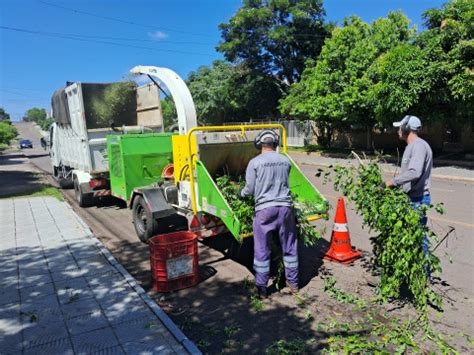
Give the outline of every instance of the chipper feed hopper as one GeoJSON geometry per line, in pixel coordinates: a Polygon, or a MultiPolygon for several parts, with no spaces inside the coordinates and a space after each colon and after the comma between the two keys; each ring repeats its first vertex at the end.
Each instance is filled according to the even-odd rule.
{"type": "MultiPolygon", "coordinates": [[[[216,178],[225,174],[235,177],[245,176],[245,171],[249,161],[259,153],[254,144],[255,137],[263,129],[275,129],[282,138],[279,149],[281,153],[286,155],[286,132],[284,126],[279,124],[262,124],[256,125],[221,126],[195,127],[190,129],[187,134],[172,137],[173,149],[174,177],[175,182],[178,187],[178,207],[181,212],[188,216],[190,228],[203,236],[215,235],[228,230],[237,240],[252,234],[241,234],[241,223],[216,184],[216,178]]],[[[290,173],[290,190],[295,195],[297,200],[318,206],[317,210],[322,214],[327,212],[327,201],[304,175],[294,161],[287,154],[292,166],[290,173]]],[[[313,215],[310,220],[317,220],[322,215],[313,215]]]]}

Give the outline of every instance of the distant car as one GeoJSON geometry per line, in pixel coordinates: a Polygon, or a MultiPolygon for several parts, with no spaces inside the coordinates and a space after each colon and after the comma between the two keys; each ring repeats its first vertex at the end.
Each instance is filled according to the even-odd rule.
{"type": "Polygon", "coordinates": [[[33,145],[31,141],[27,139],[24,139],[19,141],[19,145],[20,149],[27,148],[33,148],[33,145]]]}

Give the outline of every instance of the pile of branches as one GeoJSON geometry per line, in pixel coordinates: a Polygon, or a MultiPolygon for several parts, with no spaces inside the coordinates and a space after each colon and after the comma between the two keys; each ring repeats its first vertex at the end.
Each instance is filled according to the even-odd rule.
{"type": "MultiPolygon", "coordinates": [[[[217,185],[232,209],[241,224],[241,234],[251,233],[253,229],[252,226],[255,212],[254,207],[254,201],[252,197],[240,198],[239,193],[245,185],[245,181],[241,180],[234,181],[230,176],[225,175],[216,179],[217,185]]],[[[313,246],[321,237],[321,233],[306,219],[310,216],[321,213],[317,205],[312,205],[306,202],[300,200],[293,194],[294,208],[297,230],[298,240],[306,246],[313,246]]]]}
{"type": "Polygon", "coordinates": [[[108,127],[111,121],[117,120],[122,115],[130,111],[134,104],[136,99],[136,84],[130,81],[110,84],[105,90],[103,94],[93,98],[91,103],[90,114],[94,121],[97,127],[108,127]]]}
{"type": "Polygon", "coordinates": [[[427,274],[428,266],[432,273],[441,273],[440,260],[430,251],[427,256],[422,247],[423,237],[428,236],[428,241],[437,241],[439,237],[429,228],[421,224],[422,215],[434,208],[440,214],[444,213],[442,205],[423,205],[415,211],[407,194],[399,189],[384,187],[381,170],[377,162],[372,160],[363,160],[359,159],[359,166],[335,166],[333,181],[335,189],[342,192],[349,200],[354,202],[357,212],[362,216],[364,224],[377,233],[371,240],[374,256],[373,264],[381,273],[381,280],[379,288],[379,294],[383,301],[392,298],[397,299],[401,297],[400,292],[403,287],[407,287],[413,296],[412,301],[419,310],[426,310],[429,303],[441,309],[441,298],[430,286],[427,274]]]}

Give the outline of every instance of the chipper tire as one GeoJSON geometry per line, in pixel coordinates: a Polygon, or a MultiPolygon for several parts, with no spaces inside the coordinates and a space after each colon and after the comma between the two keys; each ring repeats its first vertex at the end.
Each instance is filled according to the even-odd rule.
{"type": "Polygon", "coordinates": [[[89,207],[93,205],[94,203],[94,198],[92,194],[88,193],[87,194],[83,193],[81,189],[77,179],[74,179],[74,188],[75,198],[78,203],[80,207],[89,207]]]}
{"type": "Polygon", "coordinates": [[[133,221],[136,233],[140,240],[144,243],[148,243],[149,239],[155,235],[159,232],[158,224],[157,220],[152,217],[152,213],[147,208],[145,200],[142,196],[138,196],[134,199],[132,207],[133,221]]]}

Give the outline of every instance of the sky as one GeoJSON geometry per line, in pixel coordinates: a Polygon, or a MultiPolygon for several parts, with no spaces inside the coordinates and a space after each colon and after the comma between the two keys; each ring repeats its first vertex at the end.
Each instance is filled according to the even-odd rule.
{"type": "MultiPolygon", "coordinates": [[[[13,120],[19,120],[30,107],[42,107],[49,111],[52,93],[57,89],[64,86],[67,81],[96,82],[111,82],[123,79],[131,68],[137,65],[151,65],[170,68],[175,71],[184,79],[201,65],[210,65],[213,61],[224,57],[214,49],[221,39],[218,24],[228,22],[242,4],[240,0],[71,0],[0,0],[0,105],[9,113],[13,120]]],[[[352,15],[358,15],[367,23],[384,16],[391,10],[402,10],[419,30],[423,28],[421,15],[427,9],[440,6],[446,1],[436,0],[325,0],[326,20],[341,23],[343,18],[352,15]]]]}

